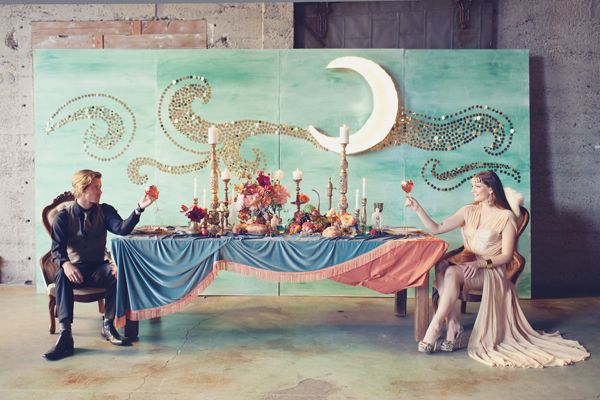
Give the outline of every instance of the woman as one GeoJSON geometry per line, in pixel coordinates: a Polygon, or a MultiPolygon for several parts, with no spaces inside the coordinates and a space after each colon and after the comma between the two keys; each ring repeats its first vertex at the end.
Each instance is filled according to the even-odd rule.
{"type": "MultiPolygon", "coordinates": [[[[406,206],[415,211],[428,230],[434,234],[441,234],[461,227],[465,252],[436,264],[436,287],[440,295],[438,307],[422,341],[418,345],[418,351],[429,353],[436,351],[453,351],[459,347],[464,332],[455,309],[462,285],[464,290],[482,289],[482,298],[479,312],[468,343],[468,353],[470,357],[490,366],[532,367],[560,366],[583,360],[590,355],[577,341],[563,339],[559,333],[539,333],[532,329],[521,310],[515,288],[511,281],[505,277],[507,265],[511,260],[516,247],[517,233],[517,216],[511,209],[501,182],[494,171],[487,171],[476,174],[471,180],[474,203],[463,207],[450,217],[439,224],[432,220],[413,197],[408,196],[406,206]],[[441,339],[443,323],[446,322],[446,339],[441,339]]],[[[518,213],[518,203],[513,208],[518,213]]]]}

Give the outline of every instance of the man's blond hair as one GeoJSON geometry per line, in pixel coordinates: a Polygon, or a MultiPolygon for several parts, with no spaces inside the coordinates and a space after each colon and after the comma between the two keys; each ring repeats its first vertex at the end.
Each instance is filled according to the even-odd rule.
{"type": "Polygon", "coordinates": [[[76,199],[82,196],[85,189],[91,184],[94,179],[103,177],[101,176],[103,175],[99,172],[87,169],[86,169],[75,172],[72,178],[72,193],[76,199]]]}

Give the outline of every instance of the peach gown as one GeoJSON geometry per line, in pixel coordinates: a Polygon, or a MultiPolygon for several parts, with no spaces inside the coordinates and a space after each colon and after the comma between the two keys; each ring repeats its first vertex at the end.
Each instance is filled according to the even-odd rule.
{"type": "MultiPolygon", "coordinates": [[[[559,332],[549,333],[535,331],[528,322],[520,306],[517,293],[513,283],[505,277],[506,265],[494,268],[479,270],[474,278],[466,281],[463,287],[468,288],[478,287],[482,289],[482,297],[479,311],[468,344],[468,353],[470,357],[489,366],[501,366],[531,368],[539,368],[551,366],[561,366],[584,360],[590,355],[578,341],[563,339],[559,332]]],[[[465,224],[462,229],[465,249],[481,256],[486,259],[501,254],[502,231],[508,222],[517,228],[516,216],[512,211],[503,210],[490,220],[481,221],[481,205],[469,205],[464,207],[465,224]]]]}

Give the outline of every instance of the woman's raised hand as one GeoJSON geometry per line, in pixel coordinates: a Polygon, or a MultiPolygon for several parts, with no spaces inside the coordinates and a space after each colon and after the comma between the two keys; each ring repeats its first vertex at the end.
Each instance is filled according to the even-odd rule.
{"type": "Polygon", "coordinates": [[[422,207],[418,201],[412,196],[408,195],[406,198],[405,205],[406,207],[411,209],[417,212],[420,210],[422,210],[422,207]]]}

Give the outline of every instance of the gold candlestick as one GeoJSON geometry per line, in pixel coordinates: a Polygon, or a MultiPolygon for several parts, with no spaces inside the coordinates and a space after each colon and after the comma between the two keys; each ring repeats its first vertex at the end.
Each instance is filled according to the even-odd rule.
{"type": "Polygon", "coordinates": [[[341,143],[342,148],[340,164],[340,185],[339,190],[340,194],[340,198],[338,206],[340,210],[341,214],[347,213],[348,205],[346,194],[347,192],[348,167],[348,163],[346,157],[346,143],[341,143]]]}
{"type": "Polygon", "coordinates": [[[209,212],[208,210],[209,219],[208,223],[211,225],[219,225],[219,214],[218,209],[219,205],[218,194],[218,184],[219,178],[218,163],[216,155],[216,144],[211,144],[211,167],[210,180],[211,202],[209,212]]]}
{"type": "Polygon", "coordinates": [[[303,180],[301,179],[294,179],[294,181],[296,184],[296,201],[292,203],[295,204],[297,207],[297,212],[299,212],[301,203],[300,200],[300,182],[303,180]]]}
{"type": "Polygon", "coordinates": [[[228,218],[229,214],[228,205],[228,184],[230,180],[231,179],[222,179],[224,183],[224,201],[222,204],[222,221],[222,228],[224,231],[229,230],[229,225],[228,218]]]}
{"type": "Polygon", "coordinates": [[[327,187],[328,205],[327,211],[331,210],[332,208],[332,201],[333,189],[333,185],[331,181],[331,177],[330,176],[328,182],[327,187]]]}
{"type": "Polygon", "coordinates": [[[361,223],[362,225],[366,225],[367,223],[366,213],[367,199],[368,198],[364,197],[362,198],[361,207],[361,223]]]}

